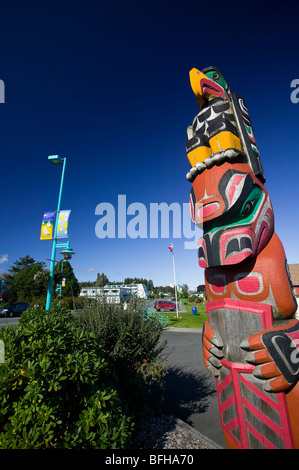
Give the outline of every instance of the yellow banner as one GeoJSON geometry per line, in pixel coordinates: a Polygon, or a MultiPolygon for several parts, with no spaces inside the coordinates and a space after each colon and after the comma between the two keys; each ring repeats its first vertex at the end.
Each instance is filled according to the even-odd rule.
{"type": "Polygon", "coordinates": [[[54,223],[55,213],[54,211],[50,211],[52,212],[47,212],[44,214],[41,229],[40,240],[52,239],[54,223]]]}

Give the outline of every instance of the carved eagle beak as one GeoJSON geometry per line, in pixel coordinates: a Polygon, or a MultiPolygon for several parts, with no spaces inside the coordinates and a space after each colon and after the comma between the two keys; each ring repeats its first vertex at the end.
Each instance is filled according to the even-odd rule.
{"type": "Polygon", "coordinates": [[[227,95],[223,87],[195,68],[193,68],[189,73],[191,86],[194,93],[196,97],[200,110],[207,99],[208,100],[215,97],[221,97],[228,100],[227,95]]]}

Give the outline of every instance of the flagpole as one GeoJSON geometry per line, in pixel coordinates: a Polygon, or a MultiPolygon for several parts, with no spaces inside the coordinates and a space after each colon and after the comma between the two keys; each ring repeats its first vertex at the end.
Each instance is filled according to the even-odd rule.
{"type": "Polygon", "coordinates": [[[176,300],[176,305],[177,319],[178,317],[178,311],[177,294],[176,282],[175,265],[173,249],[173,244],[171,244],[171,250],[170,250],[172,254],[173,260],[173,265],[174,281],[175,296],[176,300]]]}

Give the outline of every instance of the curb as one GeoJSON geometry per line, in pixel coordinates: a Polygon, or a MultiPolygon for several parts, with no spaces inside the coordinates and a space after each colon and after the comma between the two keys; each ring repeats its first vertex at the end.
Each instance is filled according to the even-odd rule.
{"type": "Polygon", "coordinates": [[[199,440],[210,449],[224,449],[224,448],[206,436],[201,433],[197,430],[178,418],[175,418],[177,426],[181,428],[182,430],[190,435],[194,438],[199,440]]]}
{"type": "Polygon", "coordinates": [[[178,332],[183,332],[202,333],[202,328],[188,328],[170,327],[164,327],[164,330],[178,332]]]}

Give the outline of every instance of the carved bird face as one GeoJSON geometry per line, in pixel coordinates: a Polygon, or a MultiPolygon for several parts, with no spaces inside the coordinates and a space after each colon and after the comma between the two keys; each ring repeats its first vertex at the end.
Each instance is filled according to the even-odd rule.
{"type": "Polygon", "coordinates": [[[196,97],[198,104],[201,110],[208,102],[208,101],[217,97],[221,98],[226,101],[230,100],[231,94],[230,89],[228,84],[223,75],[216,67],[209,67],[200,71],[195,68],[192,69],[189,74],[190,76],[190,81],[192,89],[196,97]]]}

